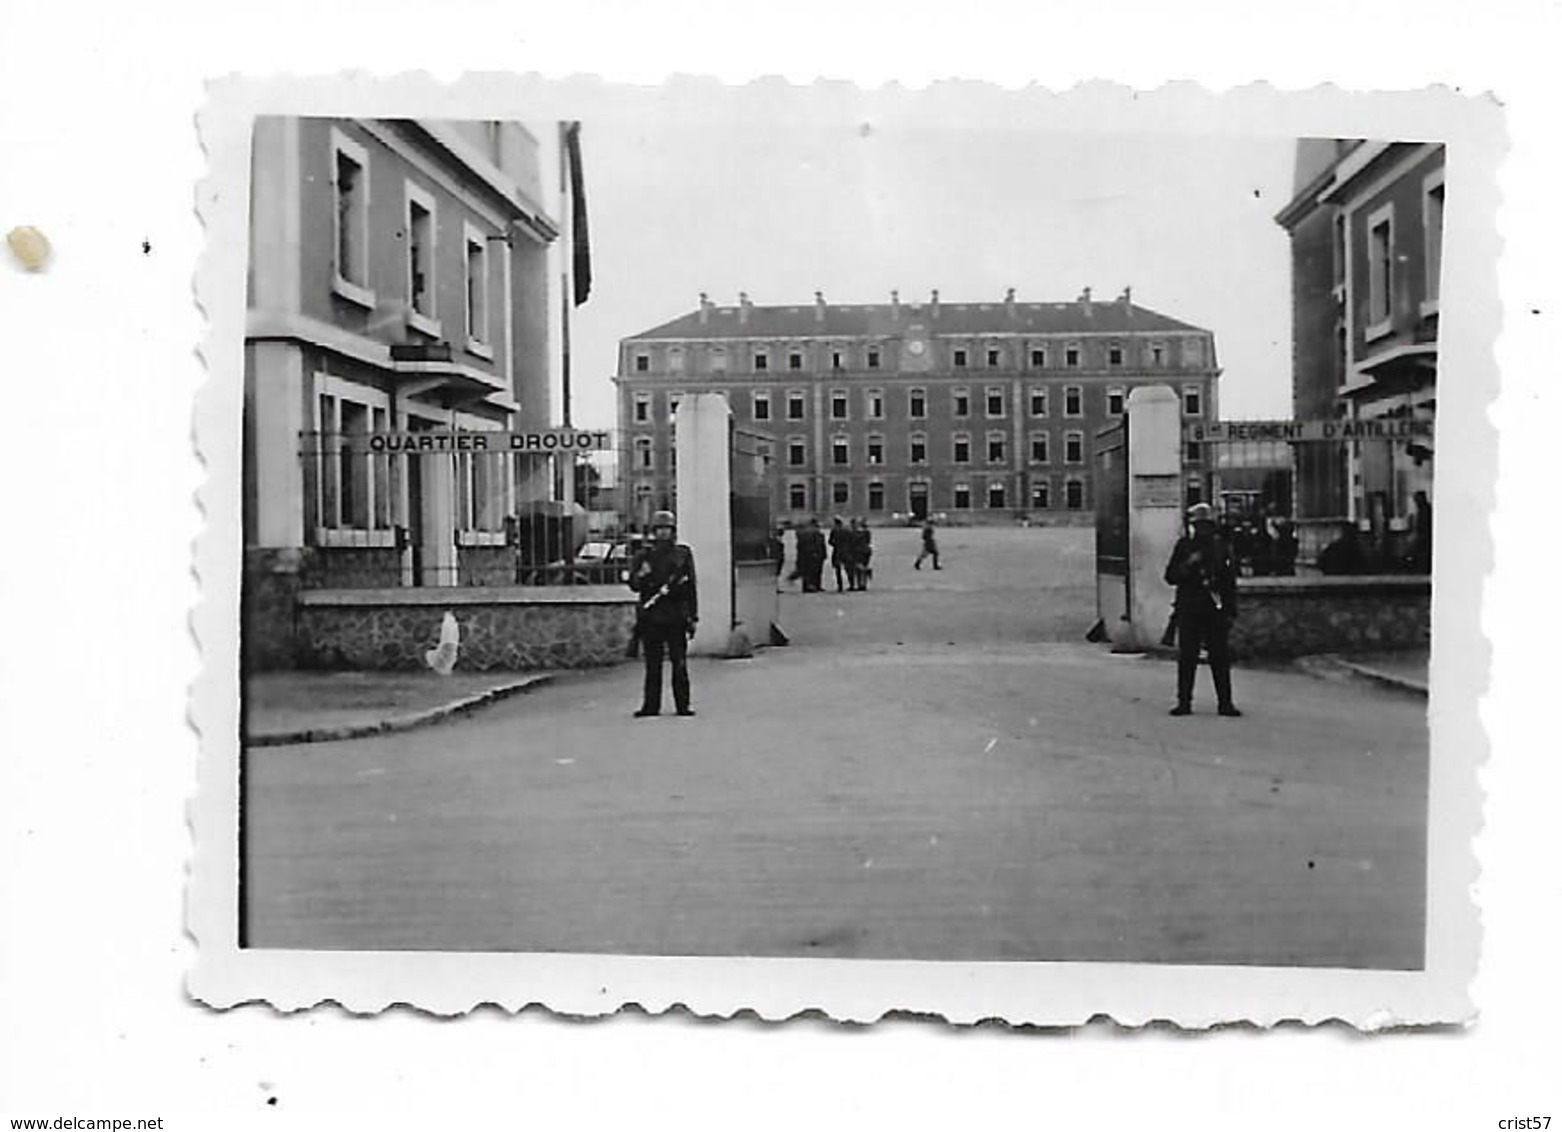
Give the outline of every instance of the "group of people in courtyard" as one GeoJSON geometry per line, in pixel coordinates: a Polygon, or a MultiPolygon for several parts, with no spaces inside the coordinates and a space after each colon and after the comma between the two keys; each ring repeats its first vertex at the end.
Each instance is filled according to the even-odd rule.
{"type": "MultiPolygon", "coordinates": [[[[837,592],[865,591],[872,576],[872,532],[863,518],[853,517],[849,523],[835,516],[827,536],[816,517],[796,530],[793,566],[786,580],[798,582],[803,593],[816,593],[824,591],[824,572],[827,562],[832,567],[837,592]]],[[[777,575],[781,574],[784,564],[784,533],[778,528],[771,537],[771,551],[777,575]]]]}
{"type": "Polygon", "coordinates": [[[1299,544],[1293,521],[1284,514],[1258,515],[1238,515],[1227,512],[1218,521],[1219,533],[1232,552],[1240,574],[1244,576],[1294,576],[1299,544]]]}

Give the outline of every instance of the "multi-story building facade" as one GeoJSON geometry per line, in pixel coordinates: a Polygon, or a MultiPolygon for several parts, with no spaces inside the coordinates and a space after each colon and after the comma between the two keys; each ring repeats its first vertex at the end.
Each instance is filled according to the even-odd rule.
{"type": "Polygon", "coordinates": [[[1296,418],[1401,423],[1396,440],[1297,447],[1297,513],[1303,521],[1346,520],[1365,525],[1380,536],[1413,522],[1416,492],[1431,494],[1443,222],[1445,147],[1439,144],[1307,138],[1298,144],[1295,196],[1275,219],[1290,235],[1292,256],[1293,401],[1296,418]]]}
{"type": "Polygon", "coordinates": [[[262,639],[272,621],[288,622],[281,605],[296,588],[458,584],[479,579],[489,559],[508,570],[503,520],[534,469],[507,454],[396,455],[389,437],[434,430],[479,432],[548,425],[548,248],[559,228],[543,211],[537,141],[519,122],[272,118],[257,120],[253,137],[245,377],[243,490],[246,626],[262,639]]]}
{"type": "MultiPolygon", "coordinates": [[[[968,521],[1087,521],[1094,505],[1091,454],[1096,431],[1119,416],[1132,387],[1164,383],[1179,391],[1190,420],[1215,417],[1218,371],[1212,333],[1133,304],[1127,291],[1113,302],[1094,301],[1088,290],[1072,303],[1021,303],[1012,291],[995,303],[943,303],[935,290],[928,302],[836,306],[819,294],[807,306],[756,306],[743,294],[736,306],[719,306],[702,294],[697,310],[622,341],[617,375],[621,484],[631,519],[670,502],[674,488],[672,429],[679,397],[694,391],[726,394],[737,426],[769,437],[773,514],[796,521],[818,514],[855,514],[871,519],[942,514],[968,521]]],[[[1204,490],[1195,453],[1193,494],[1204,490]]]]}

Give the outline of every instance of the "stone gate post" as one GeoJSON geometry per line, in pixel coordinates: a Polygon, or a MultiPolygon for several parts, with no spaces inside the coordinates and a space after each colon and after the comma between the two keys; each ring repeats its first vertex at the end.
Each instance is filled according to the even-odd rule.
{"type": "Polygon", "coordinates": [[[1168,617],[1173,593],[1161,575],[1183,528],[1182,443],[1181,400],[1168,385],[1134,387],[1127,400],[1128,427],[1129,593],[1127,622],[1110,628],[1115,646],[1143,650],[1157,648],[1168,617]]]}
{"type": "Polygon", "coordinates": [[[726,653],[733,623],[733,549],[731,524],[730,411],[726,397],[717,393],[696,393],[683,396],[676,414],[676,513],[678,521],[678,539],[690,547],[695,557],[700,615],[698,630],[690,645],[691,652],[716,656],[726,653]]]}

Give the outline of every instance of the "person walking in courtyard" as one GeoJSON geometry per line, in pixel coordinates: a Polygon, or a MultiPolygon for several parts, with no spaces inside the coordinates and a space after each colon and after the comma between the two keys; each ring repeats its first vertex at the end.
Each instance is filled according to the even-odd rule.
{"type": "Polygon", "coordinates": [[[828,545],[830,549],[830,560],[834,574],[838,593],[845,589],[845,580],[853,574],[853,533],[846,527],[841,518],[837,516],[832,521],[832,528],[828,537],[828,545]]]}
{"type": "Polygon", "coordinates": [[[1182,717],[1191,713],[1194,683],[1201,647],[1206,651],[1216,693],[1218,715],[1235,717],[1241,715],[1232,698],[1228,637],[1230,626],[1237,616],[1236,571],[1230,547],[1217,534],[1213,513],[1208,504],[1198,503],[1189,508],[1188,518],[1192,533],[1178,539],[1164,574],[1165,581],[1176,588],[1175,618],[1178,649],[1177,702],[1169,714],[1182,717]]]}
{"type": "Polygon", "coordinates": [[[767,541],[767,551],[773,563],[777,592],[782,592],[781,577],[784,566],[785,553],[784,530],[778,526],[769,535],[767,541]]]}
{"type": "Polygon", "coordinates": [[[822,577],[826,554],[826,540],[817,518],[811,518],[806,526],[797,532],[796,567],[800,572],[803,593],[813,593],[822,592],[822,577]]]}
{"type": "Polygon", "coordinates": [[[865,519],[858,517],[853,519],[851,524],[853,537],[853,561],[852,588],[859,591],[866,591],[871,574],[872,540],[871,532],[865,519]]]}
{"type": "Polygon", "coordinates": [[[923,561],[930,557],[932,561],[932,569],[937,570],[941,569],[938,545],[933,520],[929,518],[924,521],[921,533],[922,541],[921,550],[914,563],[914,568],[921,569],[923,561]]]}
{"type": "Polygon", "coordinates": [[[645,676],[642,703],[635,718],[660,715],[664,656],[670,662],[672,692],[678,716],[693,716],[686,649],[699,619],[694,558],[689,547],[675,541],[676,519],[670,511],[656,511],[651,521],[652,542],[636,553],[629,571],[629,585],[639,597],[636,628],[644,654],[645,676]]]}

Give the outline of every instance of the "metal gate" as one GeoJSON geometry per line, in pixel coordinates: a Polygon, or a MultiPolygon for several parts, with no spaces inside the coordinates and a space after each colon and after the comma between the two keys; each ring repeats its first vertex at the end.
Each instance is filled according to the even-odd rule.
{"type": "MultiPolygon", "coordinates": [[[[751,591],[774,596],[776,565],[771,539],[772,525],[770,480],[773,440],[764,434],[742,430],[734,426],[729,431],[730,465],[729,503],[733,562],[731,574],[733,625],[761,616],[761,610],[747,610],[745,594],[751,591]]],[[[772,615],[764,612],[767,629],[772,615]]]]}
{"type": "Polygon", "coordinates": [[[574,462],[597,448],[566,454],[516,444],[573,435],[556,430],[521,433],[496,430],[483,432],[416,427],[405,430],[307,431],[300,434],[305,540],[310,551],[302,580],[309,589],[588,584],[607,580],[610,573],[575,560],[586,538],[585,512],[564,489],[563,478],[583,466],[574,462]]]}
{"type": "Polygon", "coordinates": [[[1098,609],[1103,618],[1116,603],[1107,589],[1115,584],[1121,584],[1122,611],[1131,609],[1131,572],[1129,568],[1129,519],[1128,418],[1126,414],[1116,422],[1097,431],[1092,455],[1095,487],[1095,544],[1098,609]]]}
{"type": "Polygon", "coordinates": [[[1262,576],[1314,571],[1329,574],[1431,573],[1432,420],[1405,415],[1387,418],[1296,421],[1224,421],[1190,425],[1185,432],[1185,471],[1200,471],[1209,485],[1209,498],[1244,575],[1262,576]]]}

